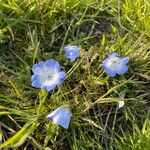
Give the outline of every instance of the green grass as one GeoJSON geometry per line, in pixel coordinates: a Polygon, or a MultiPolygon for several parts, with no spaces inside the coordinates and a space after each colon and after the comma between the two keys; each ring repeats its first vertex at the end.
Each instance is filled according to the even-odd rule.
{"type": "Polygon", "coordinates": [[[113,149],[124,150],[148,150],[150,146],[150,117],[149,113],[150,85],[149,86],[150,75],[150,0],[144,0],[72,0],[0,0],[0,149],[20,149],[59,150],[99,150],[104,149],[109,150],[113,149]],[[47,93],[31,87],[31,68],[33,64],[41,60],[46,60],[52,58],[57,59],[67,73],[67,78],[62,86],[58,87],[52,92],[47,93]],[[122,56],[130,56],[129,71],[124,75],[113,78],[108,78],[102,68],[102,61],[110,54],[115,51],[122,56]],[[69,105],[73,115],[68,131],[46,120],[46,115],[61,105],[69,105]],[[81,48],[80,58],[71,64],[66,61],[64,54],[63,47],[68,44],[78,44],[81,48]],[[125,100],[125,106],[118,110],[118,101],[122,99],[125,100]]]}

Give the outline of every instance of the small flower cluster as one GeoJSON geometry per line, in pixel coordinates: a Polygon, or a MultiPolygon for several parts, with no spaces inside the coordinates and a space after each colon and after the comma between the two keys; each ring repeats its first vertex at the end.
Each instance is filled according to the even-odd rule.
{"type": "MultiPolygon", "coordinates": [[[[62,70],[60,65],[59,62],[53,59],[48,59],[50,60],[42,61],[38,62],[38,63],[33,65],[32,70],[33,74],[31,79],[32,83],[31,85],[34,87],[43,89],[49,92],[58,86],[63,84],[64,80],[66,79],[66,75],[65,71],[62,70]]],[[[60,125],[66,129],[68,128],[70,121],[72,115],[69,109],[65,107],[59,107],[51,113],[46,117],[47,119],[52,120],[53,123],[56,124],[60,125]]],[[[80,48],[76,46],[66,46],[64,49],[66,53],[66,59],[67,59],[71,62],[73,62],[78,56],[79,58],[80,48]]]]}
{"type": "MultiPolygon", "coordinates": [[[[61,66],[60,66],[59,62],[53,59],[50,59],[46,61],[45,62],[41,61],[38,63],[33,65],[32,70],[33,74],[31,79],[32,81],[32,86],[38,88],[45,89],[46,91],[50,91],[54,89],[57,86],[61,85],[64,81],[66,77],[66,73],[65,72],[61,70],[61,66]]],[[[70,60],[72,62],[79,56],[80,48],[76,46],[66,46],[64,49],[66,53],[66,59],[70,60]]]]}
{"type": "MultiPolygon", "coordinates": [[[[33,65],[32,70],[33,74],[31,79],[32,81],[32,86],[34,87],[43,89],[49,92],[58,86],[63,84],[63,83],[66,78],[66,74],[64,70],[62,70],[60,65],[59,62],[53,59],[48,59],[50,60],[42,61],[38,62],[38,63],[33,65]]],[[[114,53],[112,54],[102,62],[102,67],[105,71],[108,76],[110,77],[114,77],[118,74],[119,75],[121,75],[127,72],[128,70],[127,63],[129,62],[129,58],[128,57],[122,58],[124,57],[119,57],[117,53],[114,53]]],[[[49,114],[46,118],[50,120],[55,124],[57,124],[61,126],[66,129],[68,128],[70,121],[72,115],[69,109],[63,106],[58,108],[49,114]]],[[[80,48],[76,46],[67,46],[63,48],[66,54],[66,59],[72,62],[77,58],[79,57],[80,52],[80,48]]],[[[123,107],[124,103],[120,102],[119,101],[119,106],[120,108],[123,107]]]]}

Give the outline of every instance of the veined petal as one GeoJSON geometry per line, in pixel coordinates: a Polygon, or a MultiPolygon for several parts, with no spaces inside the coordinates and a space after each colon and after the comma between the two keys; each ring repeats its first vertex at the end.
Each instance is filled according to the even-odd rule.
{"type": "Polygon", "coordinates": [[[38,75],[34,74],[33,74],[31,78],[31,81],[38,80],[38,75]]]}
{"type": "Polygon", "coordinates": [[[64,107],[61,107],[57,109],[51,113],[46,117],[47,119],[52,120],[53,123],[56,124],[57,124],[65,128],[66,130],[68,128],[70,121],[71,117],[71,113],[70,110],[64,107]]]}
{"type": "Polygon", "coordinates": [[[58,74],[59,81],[58,79],[57,85],[61,85],[66,78],[66,73],[64,71],[60,71],[58,74]]]}
{"type": "Polygon", "coordinates": [[[129,57],[124,57],[126,58],[122,58],[122,62],[123,64],[127,64],[129,61],[130,60],[129,57]]]}
{"type": "Polygon", "coordinates": [[[40,80],[34,80],[31,85],[34,87],[39,88],[41,88],[41,84],[40,80]]]}
{"type": "Polygon", "coordinates": [[[102,66],[107,66],[108,61],[109,63],[110,58],[106,58],[104,61],[103,59],[102,66]]]}
{"type": "Polygon", "coordinates": [[[75,46],[67,46],[65,47],[64,48],[64,49],[66,53],[66,58],[72,62],[78,57],[79,57],[80,49],[79,47],[75,46]]]}
{"type": "Polygon", "coordinates": [[[105,71],[108,76],[111,77],[115,77],[116,76],[116,72],[111,70],[106,69],[105,71]]]}
{"type": "Polygon", "coordinates": [[[45,67],[53,69],[51,68],[53,68],[58,71],[61,69],[60,64],[58,63],[59,62],[53,59],[48,59],[50,60],[47,60],[44,64],[45,67]]]}
{"type": "Polygon", "coordinates": [[[67,58],[74,58],[79,56],[79,52],[75,50],[71,50],[67,52],[66,53],[67,58]]]}
{"type": "Polygon", "coordinates": [[[49,92],[50,91],[52,90],[57,86],[53,84],[53,85],[42,86],[44,87],[42,88],[49,92]]]}
{"type": "Polygon", "coordinates": [[[59,108],[58,108],[49,114],[48,114],[46,118],[50,120],[51,120],[57,115],[61,108],[60,106],[59,108]]]}
{"type": "Polygon", "coordinates": [[[39,88],[41,87],[41,80],[40,80],[38,75],[34,74],[33,73],[31,80],[32,80],[32,84],[30,84],[34,87],[39,88]]]}
{"type": "Polygon", "coordinates": [[[56,86],[56,84],[55,83],[50,81],[47,81],[43,83],[41,87],[41,88],[47,90],[45,91],[50,91],[54,89],[56,86]]]}
{"type": "Polygon", "coordinates": [[[73,55],[70,55],[70,53],[68,51],[66,54],[66,58],[72,62],[77,58],[73,55]]]}
{"type": "Polygon", "coordinates": [[[117,71],[118,74],[121,75],[127,72],[128,71],[128,67],[126,65],[122,65],[117,71]]]}
{"type": "Polygon", "coordinates": [[[32,69],[33,73],[38,74],[43,68],[43,64],[45,63],[42,61],[38,63],[33,65],[32,69]]]}
{"type": "Polygon", "coordinates": [[[77,51],[79,51],[79,47],[75,46],[70,46],[72,45],[68,46],[70,45],[64,47],[65,52],[69,52],[67,51],[75,49],[77,51]]]}

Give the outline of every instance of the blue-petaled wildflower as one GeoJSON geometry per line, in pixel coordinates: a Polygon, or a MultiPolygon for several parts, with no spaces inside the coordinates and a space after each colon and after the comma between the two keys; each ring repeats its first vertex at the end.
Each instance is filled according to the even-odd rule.
{"type": "Polygon", "coordinates": [[[75,46],[67,46],[65,47],[64,48],[64,49],[66,53],[66,58],[72,62],[78,57],[79,57],[80,49],[79,47],[75,46]]]}
{"type": "Polygon", "coordinates": [[[55,124],[57,124],[61,126],[66,129],[68,128],[70,121],[72,115],[71,114],[70,110],[68,108],[64,107],[60,107],[58,108],[49,114],[46,118],[50,120],[55,124]]]}
{"type": "Polygon", "coordinates": [[[66,76],[65,72],[61,70],[61,67],[57,60],[52,59],[50,59],[44,62],[42,61],[38,63],[33,65],[32,70],[34,74],[32,76],[32,86],[38,88],[44,89],[48,91],[54,90],[53,89],[57,86],[58,86],[62,84],[66,77],[66,76]]]}
{"type": "Polygon", "coordinates": [[[107,58],[104,60],[102,66],[105,71],[106,72],[108,76],[113,77],[114,77],[118,74],[121,75],[127,72],[128,70],[128,68],[126,64],[129,62],[129,58],[128,57],[122,58],[124,57],[119,57],[117,53],[114,53],[112,54],[107,58]]]}

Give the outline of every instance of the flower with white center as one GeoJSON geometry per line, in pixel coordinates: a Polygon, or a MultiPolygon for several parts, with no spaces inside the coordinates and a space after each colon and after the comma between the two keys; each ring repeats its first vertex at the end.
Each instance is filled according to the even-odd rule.
{"type": "Polygon", "coordinates": [[[114,53],[112,54],[107,58],[104,60],[102,66],[108,76],[113,77],[114,77],[118,74],[121,75],[127,72],[128,70],[127,63],[129,62],[129,58],[128,57],[122,58],[124,57],[119,57],[117,53],[114,53]]]}
{"type": "Polygon", "coordinates": [[[34,74],[33,74],[31,79],[32,81],[32,86],[38,88],[45,89],[46,91],[50,91],[54,89],[57,86],[61,85],[65,79],[66,78],[66,74],[65,72],[61,70],[61,67],[57,60],[52,59],[48,59],[50,60],[44,61],[46,62],[42,61],[38,63],[33,65],[32,70],[34,74]]]}
{"type": "Polygon", "coordinates": [[[121,108],[124,106],[124,101],[123,100],[118,102],[118,107],[121,108]]]}
{"type": "Polygon", "coordinates": [[[60,107],[58,108],[49,114],[48,114],[46,118],[50,120],[55,124],[57,124],[61,126],[66,129],[69,127],[70,120],[72,115],[69,109],[65,107],[60,107]]]}
{"type": "Polygon", "coordinates": [[[66,58],[72,62],[78,57],[79,57],[80,49],[79,47],[75,46],[67,46],[65,47],[64,48],[64,49],[66,53],[66,58]]]}

